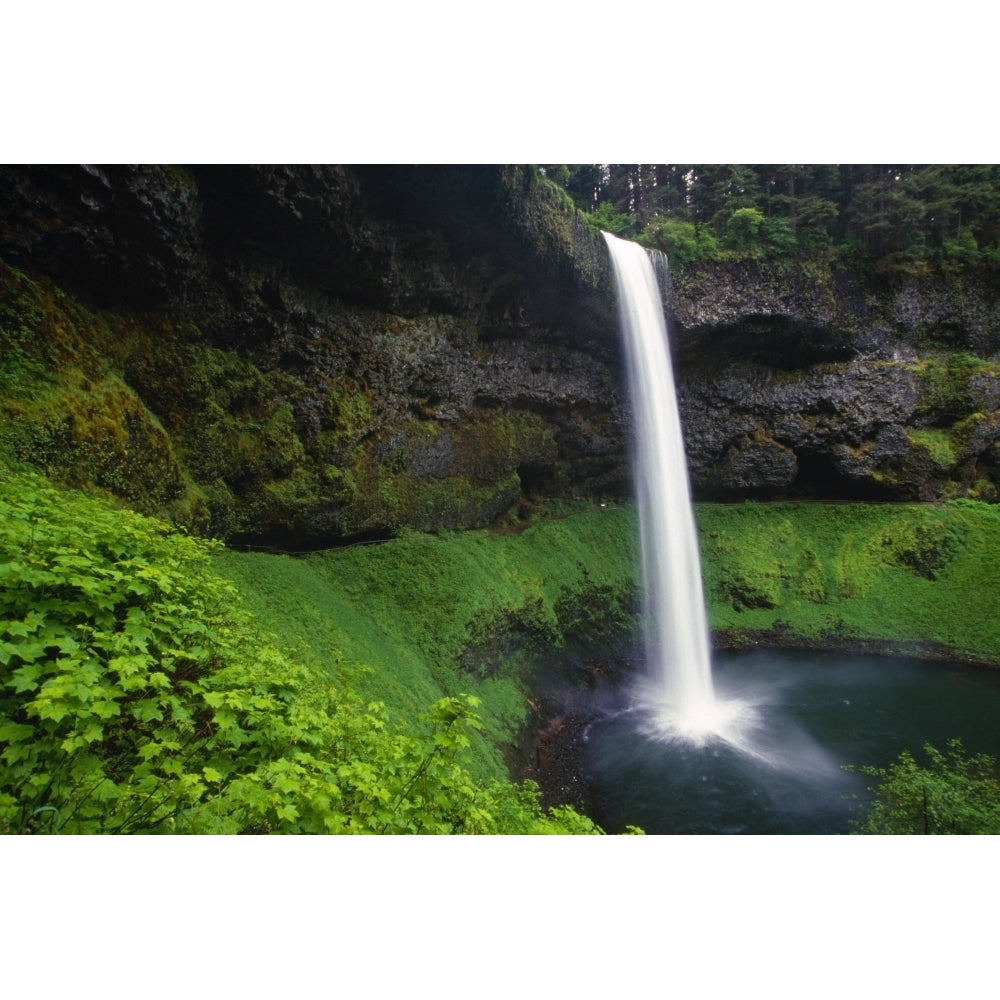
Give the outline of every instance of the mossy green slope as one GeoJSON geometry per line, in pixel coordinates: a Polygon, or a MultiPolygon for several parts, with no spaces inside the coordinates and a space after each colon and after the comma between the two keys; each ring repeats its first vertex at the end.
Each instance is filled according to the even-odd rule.
{"type": "Polygon", "coordinates": [[[484,775],[506,774],[499,747],[514,742],[524,719],[532,669],[571,647],[591,650],[630,631],[634,624],[635,520],[629,511],[584,508],[570,516],[544,520],[515,533],[476,531],[427,535],[409,532],[394,540],[293,557],[229,551],[215,557],[218,568],[234,580],[250,605],[288,646],[298,646],[300,654],[320,661],[336,648],[347,662],[373,668],[353,679],[358,693],[384,701],[391,711],[407,716],[436,698],[466,690],[480,698],[487,737],[474,743],[473,770],[484,775]]]}
{"type": "MultiPolygon", "coordinates": [[[[358,689],[404,715],[442,695],[471,689],[483,700],[489,738],[477,747],[477,765],[485,773],[499,773],[502,766],[496,747],[511,740],[522,721],[531,668],[569,646],[594,650],[633,631],[638,573],[635,512],[621,508],[583,510],[566,518],[542,520],[517,533],[466,532],[431,535],[408,533],[393,541],[292,557],[228,551],[216,557],[220,568],[237,582],[250,604],[289,645],[300,644],[317,660],[337,648],[347,660],[374,668],[355,682],[358,689]]],[[[944,505],[792,504],[701,505],[697,507],[710,626],[719,644],[731,645],[766,643],[851,646],[1000,663],[1000,626],[993,611],[1000,592],[1000,569],[990,555],[1000,547],[1000,509],[977,501],[955,501],[944,505]]]]}
{"type": "MultiPolygon", "coordinates": [[[[218,568],[236,581],[251,607],[301,656],[321,662],[337,649],[345,661],[371,667],[352,682],[363,696],[385,702],[394,715],[405,719],[433,700],[468,690],[481,700],[486,732],[474,742],[472,770],[485,777],[505,774],[501,748],[516,741],[536,667],[570,647],[597,656],[600,650],[635,634],[638,570],[635,514],[633,509],[582,509],[568,517],[544,519],[517,533],[469,532],[434,535],[407,533],[389,542],[293,557],[228,551],[215,556],[218,568]]],[[[980,502],[958,500],[944,505],[794,504],[698,505],[697,510],[710,624],[717,644],[735,646],[774,644],[855,648],[1000,664],[1000,626],[993,611],[1000,593],[1000,570],[991,555],[1000,548],[1000,509],[980,502]]]]}
{"type": "Polygon", "coordinates": [[[1000,621],[995,614],[1000,592],[1000,569],[994,557],[1000,543],[1000,508],[982,502],[959,500],[940,505],[790,504],[699,505],[697,513],[701,536],[706,593],[711,627],[728,644],[775,641],[845,644],[860,642],[884,650],[947,656],[1000,664],[1000,621]]]}

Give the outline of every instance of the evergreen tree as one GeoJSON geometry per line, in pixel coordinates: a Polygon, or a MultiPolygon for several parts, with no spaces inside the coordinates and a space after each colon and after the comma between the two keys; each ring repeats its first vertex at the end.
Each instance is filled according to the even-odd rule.
{"type": "Polygon", "coordinates": [[[570,165],[567,169],[566,181],[560,181],[569,193],[580,210],[586,212],[593,212],[604,198],[608,178],[606,168],[601,165],[570,165]]]}
{"type": "Polygon", "coordinates": [[[1000,266],[1000,167],[995,165],[667,164],[607,164],[545,166],[546,175],[564,186],[579,209],[590,214],[596,225],[668,250],[678,259],[692,261],[725,255],[756,256],[860,254],[881,271],[923,273],[930,267],[1000,266]]]}

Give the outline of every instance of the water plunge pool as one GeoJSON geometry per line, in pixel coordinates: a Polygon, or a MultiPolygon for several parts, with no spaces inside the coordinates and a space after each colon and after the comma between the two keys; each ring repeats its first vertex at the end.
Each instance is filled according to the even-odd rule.
{"type": "Polygon", "coordinates": [[[926,741],[943,750],[948,739],[959,736],[968,752],[1000,755],[1000,732],[994,721],[1000,714],[1000,672],[954,664],[847,654],[770,650],[718,653],[713,658],[713,675],[718,702],[737,708],[738,724],[726,731],[730,739],[713,736],[693,741],[664,730],[642,679],[616,694],[615,704],[596,706],[583,735],[582,761],[589,790],[589,813],[608,833],[619,833],[630,823],[650,834],[846,834],[874,779],[844,770],[842,765],[887,767],[904,748],[919,756],[926,741]]]}

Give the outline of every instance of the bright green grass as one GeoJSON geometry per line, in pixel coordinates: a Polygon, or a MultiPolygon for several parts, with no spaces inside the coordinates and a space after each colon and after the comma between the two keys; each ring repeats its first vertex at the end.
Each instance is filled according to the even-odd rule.
{"type": "Polygon", "coordinates": [[[437,535],[410,533],[391,541],[299,556],[229,553],[217,556],[217,568],[236,582],[247,603],[286,646],[318,662],[334,658],[371,668],[351,682],[361,696],[385,702],[392,718],[409,718],[443,695],[471,692],[481,699],[487,738],[474,747],[473,769],[482,776],[506,774],[499,747],[514,742],[525,717],[531,667],[571,645],[596,643],[627,631],[634,625],[635,523],[629,511],[587,510],[562,519],[540,522],[519,533],[460,532],[437,535]]]}
{"type": "Polygon", "coordinates": [[[735,634],[786,628],[791,634],[814,640],[826,637],[872,640],[903,648],[914,645],[933,651],[942,647],[959,657],[1000,663],[1000,566],[995,557],[1000,548],[1000,508],[972,501],[954,501],[943,505],[789,504],[700,505],[697,511],[711,629],[735,634]]]}

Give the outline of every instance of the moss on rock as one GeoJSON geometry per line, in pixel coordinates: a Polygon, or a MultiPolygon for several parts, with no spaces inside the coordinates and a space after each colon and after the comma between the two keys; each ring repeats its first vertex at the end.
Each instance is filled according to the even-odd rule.
{"type": "Polygon", "coordinates": [[[402,417],[391,411],[376,413],[374,391],[358,376],[318,377],[314,386],[280,370],[263,371],[251,360],[208,344],[196,325],[157,317],[121,317],[87,309],[57,289],[5,266],[0,274],[0,342],[5,347],[0,382],[7,390],[0,404],[0,446],[11,459],[37,466],[64,483],[106,489],[142,511],[164,515],[199,532],[224,537],[317,539],[412,528],[431,530],[488,524],[518,503],[521,493],[520,466],[547,467],[555,463],[559,450],[545,421],[534,412],[475,407],[447,419],[402,417]]]}

